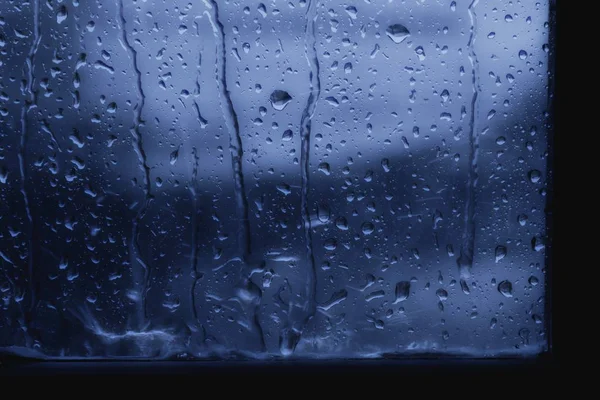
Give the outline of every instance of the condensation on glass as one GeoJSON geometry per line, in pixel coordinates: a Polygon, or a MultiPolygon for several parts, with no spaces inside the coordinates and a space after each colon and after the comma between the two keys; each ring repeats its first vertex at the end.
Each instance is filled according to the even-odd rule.
{"type": "Polygon", "coordinates": [[[1,352],[40,357],[140,357],[145,358],[226,356],[359,357],[429,353],[477,356],[530,355],[547,350],[545,298],[546,206],[549,121],[550,6],[548,1],[320,0],[3,0],[0,4],[0,341],[1,352]]]}

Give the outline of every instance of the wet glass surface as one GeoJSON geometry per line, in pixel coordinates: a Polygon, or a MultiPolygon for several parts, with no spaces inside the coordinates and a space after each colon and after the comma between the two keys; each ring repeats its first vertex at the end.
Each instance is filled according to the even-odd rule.
{"type": "Polygon", "coordinates": [[[192,358],[240,356],[255,358],[290,356],[304,358],[375,357],[427,353],[483,357],[538,354],[547,348],[545,297],[546,212],[549,105],[550,22],[549,1],[311,0],[232,1],[126,0],[2,0],[0,6],[0,348],[7,353],[50,358],[192,358]]]}

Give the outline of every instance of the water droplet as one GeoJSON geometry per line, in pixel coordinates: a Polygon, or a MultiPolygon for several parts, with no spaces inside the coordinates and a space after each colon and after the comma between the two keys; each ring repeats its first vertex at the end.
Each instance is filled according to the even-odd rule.
{"type": "Polygon", "coordinates": [[[440,211],[436,209],[433,216],[433,230],[438,229],[439,226],[443,220],[443,216],[440,211]]]}
{"type": "Polygon", "coordinates": [[[376,299],[381,298],[385,296],[385,291],[383,290],[378,290],[365,295],[365,301],[368,302],[369,302],[376,299]]]}
{"type": "Polygon", "coordinates": [[[448,296],[448,292],[445,290],[441,288],[436,291],[436,295],[440,301],[444,301],[447,300],[448,296]]]}
{"type": "Polygon", "coordinates": [[[330,166],[328,163],[324,162],[321,162],[318,167],[318,171],[322,172],[323,173],[328,176],[331,174],[330,166]]]}
{"type": "Polygon", "coordinates": [[[522,226],[525,226],[527,222],[528,218],[529,217],[525,214],[519,214],[517,218],[518,223],[522,226]]]}
{"type": "Polygon", "coordinates": [[[533,169],[535,170],[532,170],[528,173],[529,179],[532,183],[536,183],[540,181],[541,177],[541,173],[539,170],[533,169]]]}
{"type": "Polygon", "coordinates": [[[362,224],[361,229],[363,234],[365,235],[369,235],[375,230],[375,226],[370,222],[366,222],[362,224]]]}
{"type": "Polygon", "coordinates": [[[335,222],[336,227],[341,230],[348,230],[348,223],[345,217],[338,217],[335,222]]]}
{"type": "Polygon", "coordinates": [[[460,279],[460,283],[461,289],[462,290],[464,294],[468,295],[470,294],[470,290],[468,285],[466,281],[464,279],[460,279]]]}
{"type": "Polygon", "coordinates": [[[333,238],[331,238],[324,241],[323,247],[327,250],[332,251],[336,249],[337,247],[337,240],[333,238]]]}
{"type": "Polygon", "coordinates": [[[446,89],[444,89],[441,94],[440,96],[442,100],[444,103],[448,101],[449,97],[449,91],[446,89]]]}
{"type": "Polygon", "coordinates": [[[529,344],[530,330],[526,328],[523,328],[519,330],[519,336],[522,340],[525,345],[529,344]]]}
{"type": "Polygon", "coordinates": [[[389,160],[387,158],[383,158],[385,159],[382,159],[381,164],[384,171],[385,172],[389,172],[390,170],[389,160]]]}
{"type": "Polygon", "coordinates": [[[0,183],[5,184],[6,184],[8,176],[9,171],[8,170],[6,167],[2,166],[1,168],[0,166],[0,183]]]}
{"type": "Polygon", "coordinates": [[[331,97],[326,97],[325,100],[331,105],[338,108],[339,104],[338,100],[334,97],[330,96],[331,97]]]}
{"type": "Polygon", "coordinates": [[[346,74],[350,74],[352,71],[353,67],[351,63],[349,62],[344,65],[344,70],[346,74]]]}
{"type": "Polygon", "coordinates": [[[519,53],[519,57],[522,61],[523,60],[527,59],[528,55],[528,53],[524,50],[520,50],[519,53]]]}
{"type": "Polygon", "coordinates": [[[65,5],[61,5],[58,10],[56,16],[57,23],[60,24],[66,20],[68,16],[68,11],[66,6],[65,5]]]}
{"type": "Polygon", "coordinates": [[[277,190],[287,196],[288,195],[291,193],[291,187],[288,185],[284,183],[276,186],[277,190]]]}
{"type": "Polygon", "coordinates": [[[329,221],[330,217],[330,211],[329,206],[325,204],[322,204],[318,206],[317,213],[318,218],[322,223],[326,223],[329,221]]]}
{"type": "Polygon", "coordinates": [[[266,18],[267,14],[266,6],[262,3],[260,3],[257,8],[258,12],[260,13],[263,18],[266,18]]]}
{"type": "Polygon", "coordinates": [[[352,20],[357,18],[357,11],[356,7],[352,6],[347,6],[345,10],[352,20]]]}
{"type": "Polygon", "coordinates": [[[530,285],[535,286],[537,286],[539,282],[538,278],[534,276],[531,276],[528,281],[530,285]]]}
{"type": "Polygon", "coordinates": [[[497,263],[505,257],[507,253],[507,249],[505,246],[499,245],[498,245],[495,250],[495,262],[497,263]]]}
{"type": "Polygon", "coordinates": [[[170,158],[170,164],[173,165],[177,162],[178,157],[179,153],[179,149],[177,149],[172,152],[171,151],[170,158]]]}
{"type": "Polygon", "coordinates": [[[509,280],[505,280],[499,283],[497,288],[500,293],[504,296],[508,298],[513,297],[512,291],[513,292],[512,284],[509,280]]]}
{"type": "Polygon", "coordinates": [[[537,252],[538,252],[544,249],[545,248],[545,244],[543,238],[535,236],[532,240],[532,249],[537,252]]]}
{"type": "Polygon", "coordinates": [[[404,26],[400,24],[394,24],[389,26],[386,30],[386,34],[394,43],[398,44],[404,41],[410,34],[409,30],[404,26]]]}
{"type": "Polygon", "coordinates": [[[288,92],[280,90],[276,90],[271,93],[270,97],[270,101],[273,108],[278,111],[282,111],[289,103],[292,99],[288,92]]]}
{"type": "Polygon", "coordinates": [[[424,50],[422,46],[418,46],[415,50],[415,52],[417,55],[420,61],[424,61],[426,57],[425,54],[424,50]]]}
{"type": "Polygon", "coordinates": [[[289,129],[287,130],[285,130],[282,135],[282,140],[285,141],[291,141],[293,138],[293,131],[289,129]]]}
{"type": "Polygon", "coordinates": [[[404,301],[409,297],[410,291],[410,282],[408,281],[401,281],[396,284],[395,291],[395,300],[393,304],[396,304],[400,302],[404,301]]]}

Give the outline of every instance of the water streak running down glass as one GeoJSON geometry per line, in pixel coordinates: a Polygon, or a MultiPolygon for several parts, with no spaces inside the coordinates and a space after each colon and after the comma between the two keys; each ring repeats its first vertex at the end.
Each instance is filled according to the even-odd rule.
{"type": "Polygon", "coordinates": [[[549,0],[501,1],[456,0],[93,0],[2,0],[0,8],[0,352],[41,358],[184,358],[227,357],[372,358],[386,355],[435,354],[484,357],[538,354],[548,349],[546,293],[546,202],[551,181],[547,168],[553,27],[549,0]]]}

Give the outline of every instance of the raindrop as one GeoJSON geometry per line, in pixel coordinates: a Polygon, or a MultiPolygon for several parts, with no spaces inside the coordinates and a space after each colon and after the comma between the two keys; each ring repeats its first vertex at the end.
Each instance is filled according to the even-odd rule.
{"type": "Polygon", "coordinates": [[[363,234],[365,235],[369,235],[374,232],[375,227],[371,222],[366,222],[362,224],[361,229],[363,234]]]}
{"type": "Polygon", "coordinates": [[[66,6],[65,5],[61,5],[58,10],[56,16],[57,23],[60,24],[66,20],[68,16],[68,11],[66,6]]]}
{"type": "Polygon", "coordinates": [[[415,52],[417,55],[420,61],[424,61],[426,57],[425,58],[425,54],[424,50],[422,46],[418,46],[415,50],[415,52]]]}
{"type": "Polygon", "coordinates": [[[335,220],[335,224],[338,229],[343,230],[343,231],[348,230],[348,223],[345,217],[339,217],[335,220]]]}
{"type": "Polygon", "coordinates": [[[385,159],[382,159],[381,164],[384,171],[385,172],[389,172],[390,170],[389,160],[387,158],[383,158],[385,159]]]}
{"type": "Polygon", "coordinates": [[[276,186],[277,190],[287,196],[288,195],[291,193],[291,187],[287,184],[283,183],[276,186]]]}
{"type": "Polygon", "coordinates": [[[289,129],[287,130],[285,130],[282,135],[282,140],[285,141],[291,141],[293,138],[293,131],[289,129]]]}
{"type": "Polygon", "coordinates": [[[409,297],[410,291],[410,282],[408,281],[401,281],[396,284],[395,291],[395,299],[393,304],[396,304],[400,302],[404,301],[409,297]]]}
{"type": "Polygon", "coordinates": [[[495,262],[497,263],[505,257],[507,253],[507,249],[505,246],[499,245],[498,245],[495,250],[495,262]]]}
{"type": "Polygon", "coordinates": [[[449,97],[449,91],[446,89],[444,89],[441,94],[440,96],[442,100],[444,103],[448,101],[449,97]]]}
{"type": "Polygon", "coordinates": [[[525,214],[519,214],[517,218],[518,223],[522,226],[525,226],[527,222],[528,218],[529,217],[525,214]]]}
{"type": "Polygon", "coordinates": [[[349,15],[351,19],[356,19],[357,17],[357,11],[356,7],[352,6],[347,6],[345,10],[348,15],[349,15]]]}
{"type": "Polygon", "coordinates": [[[499,283],[497,288],[500,293],[504,296],[508,298],[513,297],[513,289],[512,284],[509,280],[505,280],[499,283]]]}
{"type": "Polygon", "coordinates": [[[400,24],[394,24],[389,26],[386,30],[386,34],[394,43],[398,44],[404,41],[410,34],[409,30],[404,26],[400,24]]]}
{"type": "Polygon", "coordinates": [[[519,57],[522,61],[523,60],[527,59],[528,55],[528,53],[524,50],[520,50],[519,53],[519,57]]]}
{"type": "Polygon", "coordinates": [[[441,288],[436,291],[436,295],[440,301],[444,301],[447,300],[448,296],[448,292],[445,290],[441,288]]]}
{"type": "Polygon", "coordinates": [[[531,170],[528,174],[529,179],[532,183],[536,183],[540,181],[541,177],[541,173],[539,170],[533,169],[535,170],[531,170]]]}
{"type": "Polygon", "coordinates": [[[318,167],[318,171],[319,171],[328,176],[331,174],[330,166],[328,163],[324,162],[321,162],[318,167]]]}
{"type": "Polygon", "coordinates": [[[280,111],[284,109],[289,103],[292,99],[288,92],[280,90],[276,90],[271,93],[270,97],[270,101],[272,106],[275,110],[280,111]]]}
{"type": "Polygon", "coordinates": [[[538,252],[544,249],[545,248],[545,244],[543,239],[541,237],[537,237],[537,236],[532,239],[532,249],[537,252],[538,252]]]}
{"type": "Polygon", "coordinates": [[[326,223],[329,221],[330,217],[330,211],[329,206],[325,204],[320,204],[317,210],[317,214],[318,218],[322,223],[326,223]]]}
{"type": "Polygon", "coordinates": [[[530,285],[535,286],[537,286],[539,282],[538,278],[534,276],[531,276],[528,281],[530,285]]]}
{"type": "Polygon", "coordinates": [[[332,238],[325,240],[323,247],[327,250],[332,251],[336,249],[338,244],[336,239],[332,238]]]}
{"type": "Polygon", "coordinates": [[[179,155],[179,149],[177,149],[172,152],[171,151],[170,158],[170,164],[173,165],[176,163],[179,155]]]}

